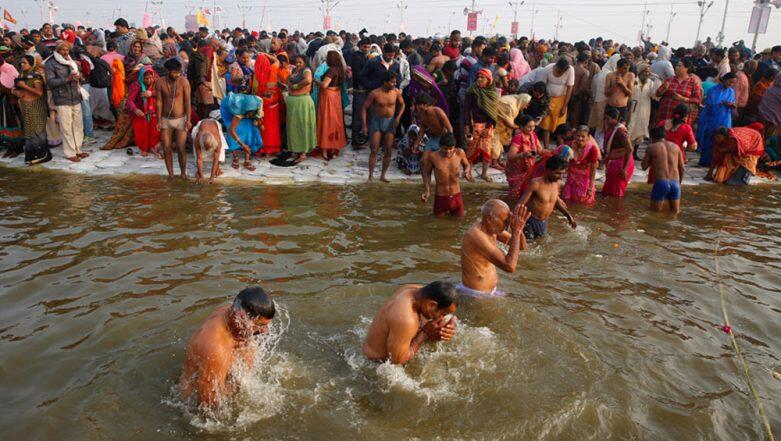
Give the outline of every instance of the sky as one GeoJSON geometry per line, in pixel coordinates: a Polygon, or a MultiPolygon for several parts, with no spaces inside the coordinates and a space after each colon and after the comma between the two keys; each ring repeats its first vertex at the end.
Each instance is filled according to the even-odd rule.
{"type": "MultiPolygon", "coordinates": [[[[695,40],[700,15],[696,0],[570,0],[563,2],[548,0],[526,0],[517,9],[520,35],[534,35],[541,38],[556,38],[572,42],[599,36],[627,43],[636,43],[644,22],[653,40],[658,42],[667,38],[671,9],[674,15],[669,33],[669,40],[673,46],[691,46],[695,40]]],[[[166,25],[184,29],[184,16],[198,7],[221,7],[223,11],[217,23],[220,28],[242,26],[242,5],[250,8],[246,15],[247,27],[254,30],[287,28],[311,31],[322,30],[325,0],[291,0],[276,2],[265,0],[129,0],[52,0],[58,8],[54,22],[80,22],[86,25],[106,27],[121,15],[131,23],[141,24],[145,10],[152,14],[154,23],[159,24],[162,18],[166,25]]],[[[415,35],[431,35],[458,28],[467,36],[464,9],[472,6],[465,0],[430,0],[415,2],[408,0],[391,0],[387,3],[363,0],[329,0],[332,7],[331,13],[333,28],[357,31],[364,27],[372,33],[399,32],[404,11],[404,30],[415,35]]],[[[754,35],[747,32],[753,0],[713,0],[713,5],[706,13],[702,24],[701,39],[710,36],[715,39],[721,27],[725,6],[729,2],[725,30],[726,44],[743,39],[749,47],[754,35]]],[[[482,10],[476,34],[509,34],[516,8],[507,0],[475,0],[475,10],[482,10]]],[[[50,0],[3,0],[3,5],[18,21],[17,30],[23,26],[39,26],[41,22],[40,4],[50,0]]],[[[759,35],[757,48],[761,49],[781,43],[781,9],[773,8],[767,33],[759,35]]],[[[515,4],[522,0],[511,0],[515,4]]]]}

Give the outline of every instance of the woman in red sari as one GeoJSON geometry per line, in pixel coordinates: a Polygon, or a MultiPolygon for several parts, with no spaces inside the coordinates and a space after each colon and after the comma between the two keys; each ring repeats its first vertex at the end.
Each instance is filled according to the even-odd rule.
{"type": "Polygon", "coordinates": [[[130,118],[136,144],[139,148],[142,156],[147,156],[150,151],[162,159],[157,147],[160,141],[160,135],[154,98],[155,94],[154,88],[157,76],[154,70],[150,67],[142,67],[139,72],[137,81],[133,83],[130,87],[126,103],[125,110],[130,118]]]}
{"type": "Polygon", "coordinates": [[[267,155],[275,155],[281,151],[282,141],[281,135],[280,104],[282,97],[282,92],[279,86],[279,72],[280,62],[275,56],[262,53],[257,56],[255,63],[255,76],[257,80],[258,88],[258,95],[263,99],[263,106],[264,122],[261,133],[264,146],[255,154],[260,157],[267,155]]]}
{"type": "Polygon", "coordinates": [[[535,132],[535,121],[530,115],[522,115],[519,121],[520,130],[512,139],[507,155],[507,164],[505,170],[509,187],[509,195],[514,198],[519,198],[522,193],[522,185],[525,178],[530,169],[534,167],[536,158],[542,152],[542,147],[535,132]]]}
{"type": "Polygon", "coordinates": [[[333,159],[341,149],[345,147],[347,142],[344,122],[342,92],[342,86],[346,79],[346,73],[343,66],[341,57],[337,51],[328,51],[326,61],[328,68],[319,85],[317,105],[317,145],[323,152],[324,159],[329,160],[333,159]]]}
{"type": "Polygon", "coordinates": [[[588,204],[593,204],[596,200],[595,173],[600,160],[600,154],[599,147],[590,135],[588,126],[581,126],[577,128],[574,141],[571,146],[573,153],[573,157],[569,162],[566,182],[562,191],[562,199],[569,201],[573,201],[588,204]]]}

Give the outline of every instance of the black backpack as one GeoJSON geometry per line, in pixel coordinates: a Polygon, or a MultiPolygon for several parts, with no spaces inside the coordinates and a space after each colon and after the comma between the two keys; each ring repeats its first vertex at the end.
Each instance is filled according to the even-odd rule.
{"type": "Polygon", "coordinates": [[[89,83],[91,87],[101,89],[110,87],[112,80],[112,75],[110,66],[106,61],[99,58],[92,58],[93,68],[89,76],[89,83]]]}

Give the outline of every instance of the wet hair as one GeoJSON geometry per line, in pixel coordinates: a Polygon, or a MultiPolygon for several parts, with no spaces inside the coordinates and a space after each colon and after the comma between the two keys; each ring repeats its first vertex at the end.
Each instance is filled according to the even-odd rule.
{"type": "Polygon", "coordinates": [[[388,82],[394,79],[398,79],[398,74],[392,71],[388,70],[383,74],[382,81],[384,83],[388,82]]]}
{"type": "Polygon", "coordinates": [[[545,165],[546,170],[552,170],[554,171],[563,169],[568,167],[568,162],[563,159],[557,155],[553,155],[546,160],[545,165]]]}
{"type": "Polygon", "coordinates": [[[455,147],[456,142],[454,134],[450,132],[446,133],[444,133],[440,138],[440,142],[439,142],[441,147],[455,147]]]}
{"type": "Polygon", "coordinates": [[[731,72],[724,74],[720,79],[722,82],[734,79],[737,77],[735,73],[734,72],[731,72]]]}
{"type": "Polygon", "coordinates": [[[434,105],[436,101],[435,101],[433,97],[428,94],[424,92],[421,93],[416,96],[415,101],[418,104],[430,105],[434,105]]]}
{"type": "Polygon", "coordinates": [[[181,71],[182,67],[182,65],[180,61],[176,58],[171,58],[164,62],[164,65],[163,65],[166,70],[170,72],[175,71],[181,71]]]}
{"type": "Polygon", "coordinates": [[[652,128],[649,132],[651,140],[655,142],[658,141],[662,140],[665,138],[666,132],[665,128],[662,126],[657,126],[652,128]]]}
{"type": "Polygon", "coordinates": [[[266,292],[260,287],[256,286],[246,288],[239,292],[233,303],[234,310],[244,310],[252,318],[262,317],[268,319],[272,319],[275,315],[275,305],[266,292]]]}
{"type": "Polygon", "coordinates": [[[555,66],[559,71],[563,71],[568,69],[570,66],[569,61],[564,57],[560,57],[557,61],[555,65],[555,66]]]}
{"type": "Polygon", "coordinates": [[[618,67],[616,68],[628,67],[630,63],[626,58],[622,58],[618,60],[616,66],[618,67]]]}
{"type": "Polygon", "coordinates": [[[533,84],[531,90],[533,92],[543,93],[547,92],[547,87],[545,83],[541,81],[540,81],[533,84]]]}
{"type": "Polygon", "coordinates": [[[605,110],[605,115],[606,117],[610,117],[612,119],[620,119],[620,113],[618,109],[614,107],[610,107],[605,110]]]}
{"type": "Polygon", "coordinates": [[[437,309],[442,309],[449,308],[452,304],[457,303],[457,293],[455,287],[452,283],[439,281],[435,281],[421,288],[421,298],[435,301],[437,305],[437,309]]]}
{"type": "Polygon", "coordinates": [[[518,119],[518,126],[523,127],[525,127],[529,122],[534,121],[533,117],[527,114],[522,114],[518,119]]]}

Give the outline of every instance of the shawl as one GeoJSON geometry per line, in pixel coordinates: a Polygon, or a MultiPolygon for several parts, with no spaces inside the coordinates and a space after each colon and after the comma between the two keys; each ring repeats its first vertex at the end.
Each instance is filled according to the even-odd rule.
{"type": "MultiPolygon", "coordinates": [[[[226,99],[228,100],[227,109],[232,116],[242,116],[249,112],[255,111],[258,112],[258,117],[262,117],[262,111],[261,109],[263,101],[257,96],[252,94],[230,93],[226,99]]],[[[230,124],[230,122],[226,120],[226,124],[230,124]]]]}
{"type": "Polygon", "coordinates": [[[414,100],[420,93],[424,92],[434,97],[437,101],[437,106],[443,109],[449,115],[449,108],[446,97],[442,91],[438,86],[433,76],[426,71],[425,67],[419,65],[412,67],[411,74],[411,80],[409,86],[409,94],[414,100]]]}
{"type": "Polygon", "coordinates": [[[8,89],[14,89],[14,81],[19,75],[17,69],[11,64],[5,61],[0,67],[0,83],[4,87],[8,89]]]}
{"type": "Polygon", "coordinates": [[[519,80],[524,76],[531,71],[531,68],[528,62],[527,62],[523,53],[520,49],[512,48],[510,51],[510,60],[511,70],[508,75],[509,78],[519,80]]]}
{"type": "Polygon", "coordinates": [[[267,84],[270,80],[271,72],[271,64],[268,57],[261,53],[256,57],[254,68],[254,76],[257,81],[257,95],[262,96],[267,90],[267,84]]]}
{"type": "Polygon", "coordinates": [[[488,86],[484,88],[480,87],[475,80],[466,93],[474,95],[476,100],[477,106],[489,117],[494,121],[498,123],[499,119],[499,96],[494,86],[491,73],[488,69],[480,69],[477,74],[477,77],[483,76],[489,80],[488,86]]]}
{"type": "Polygon", "coordinates": [[[758,111],[762,120],[769,122],[776,126],[781,125],[781,73],[776,76],[772,86],[767,88],[759,104],[758,111]]]}
{"type": "Polygon", "coordinates": [[[143,110],[147,109],[147,103],[148,99],[142,95],[147,91],[147,87],[144,82],[144,76],[146,72],[152,72],[153,76],[153,84],[157,79],[157,75],[155,71],[151,67],[143,66],[139,72],[138,78],[138,82],[142,96],[142,100],[143,110]]]}

